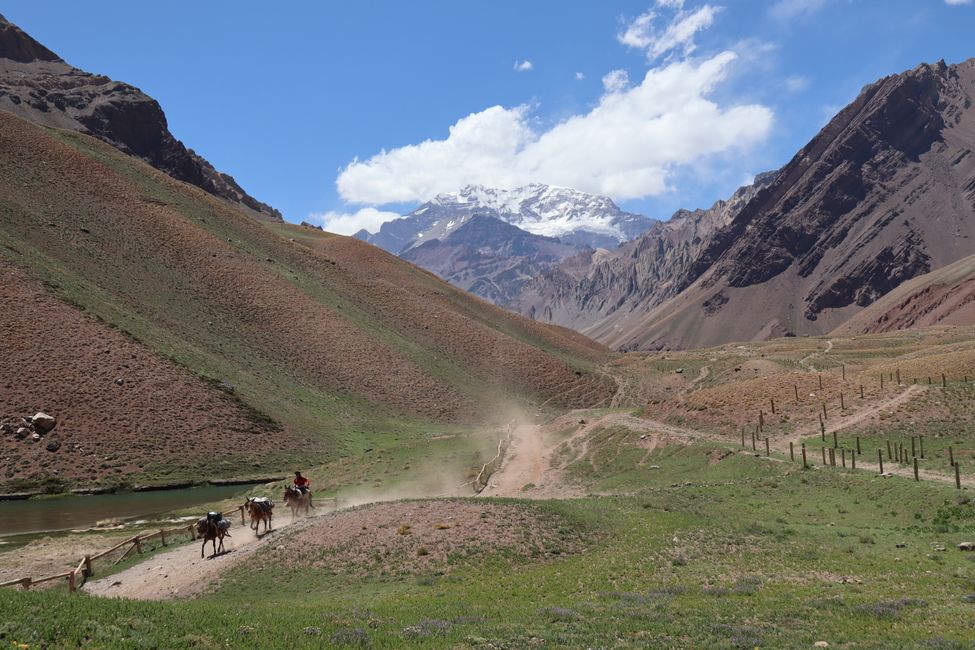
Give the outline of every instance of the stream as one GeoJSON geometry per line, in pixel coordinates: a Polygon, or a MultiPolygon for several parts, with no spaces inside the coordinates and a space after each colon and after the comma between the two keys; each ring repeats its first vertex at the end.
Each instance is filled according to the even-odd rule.
{"type": "Polygon", "coordinates": [[[0,536],[62,531],[95,526],[98,521],[115,518],[124,521],[151,518],[176,510],[198,505],[210,505],[246,491],[252,486],[204,486],[170,490],[138,492],[122,492],[98,495],[75,495],[47,498],[10,501],[0,501],[0,536]]]}

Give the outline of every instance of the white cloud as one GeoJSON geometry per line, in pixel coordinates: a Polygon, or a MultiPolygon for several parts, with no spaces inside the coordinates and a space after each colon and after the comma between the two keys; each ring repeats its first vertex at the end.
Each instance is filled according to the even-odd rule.
{"type": "Polygon", "coordinates": [[[402,217],[396,212],[382,211],[372,207],[365,207],[353,213],[347,213],[332,211],[309,215],[308,221],[322,226],[327,231],[344,235],[351,235],[362,229],[375,233],[383,223],[402,217]]]}
{"type": "Polygon", "coordinates": [[[659,9],[665,9],[675,12],[662,31],[655,24],[660,16],[657,11],[651,10],[635,18],[617,38],[620,43],[630,47],[645,50],[649,60],[654,60],[670,52],[677,51],[687,56],[697,48],[693,38],[700,31],[710,26],[721,8],[708,4],[693,10],[683,10],[683,1],[671,0],[658,0],[655,6],[659,9]]]}
{"type": "Polygon", "coordinates": [[[583,72],[575,72],[574,78],[577,80],[583,80],[587,77],[586,76],[583,72]]]}
{"type": "Polygon", "coordinates": [[[972,0],[945,0],[946,4],[953,6],[968,5],[972,3],[972,0]]]}
{"type": "Polygon", "coordinates": [[[810,78],[799,75],[795,75],[787,78],[784,83],[787,90],[788,91],[795,94],[800,93],[808,89],[811,84],[810,78]]]}
{"type": "Polygon", "coordinates": [[[618,200],[656,195],[668,189],[668,179],[675,168],[712,156],[740,151],[766,138],[774,118],[770,109],[757,104],[720,106],[707,97],[726,77],[737,55],[729,51],[701,61],[678,61],[648,71],[640,84],[629,88],[611,84],[592,111],[568,118],[544,132],[536,129],[528,106],[509,108],[494,106],[462,118],[449,128],[448,137],[380,152],[365,161],[354,160],[340,174],[336,182],[341,198],[354,203],[379,205],[397,202],[424,201],[439,193],[454,191],[467,184],[476,183],[508,189],[532,182],[541,182],[609,195],[618,200]]]}
{"type": "Polygon", "coordinates": [[[771,7],[769,11],[773,18],[783,21],[788,21],[801,16],[815,13],[824,7],[828,0],[780,0],[771,7]]]}
{"type": "Polygon", "coordinates": [[[520,72],[529,71],[533,69],[533,63],[528,60],[518,61],[516,60],[514,64],[514,70],[520,72]]]}
{"type": "Polygon", "coordinates": [[[604,89],[607,93],[616,93],[621,91],[629,85],[629,79],[628,74],[625,70],[617,69],[609,72],[602,78],[602,82],[604,89]]]}

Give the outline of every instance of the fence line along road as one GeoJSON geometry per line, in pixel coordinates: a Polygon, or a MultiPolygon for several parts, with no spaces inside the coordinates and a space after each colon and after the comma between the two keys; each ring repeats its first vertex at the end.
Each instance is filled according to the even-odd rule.
{"type": "MultiPolygon", "coordinates": [[[[34,578],[28,576],[0,583],[0,587],[21,586],[25,591],[36,585],[59,580],[67,580],[69,592],[74,592],[82,586],[86,580],[94,575],[92,563],[113,553],[126,546],[130,546],[113,564],[117,564],[130,555],[134,549],[138,553],[142,553],[142,543],[159,537],[163,546],[167,545],[166,537],[182,533],[189,532],[192,540],[197,540],[195,522],[184,526],[167,529],[162,529],[149,533],[141,534],[128,538],[108,549],[92,555],[86,555],[73,570],[40,578],[34,578]]],[[[229,512],[239,511],[243,526],[245,522],[244,515],[244,505],[229,512]]]]}

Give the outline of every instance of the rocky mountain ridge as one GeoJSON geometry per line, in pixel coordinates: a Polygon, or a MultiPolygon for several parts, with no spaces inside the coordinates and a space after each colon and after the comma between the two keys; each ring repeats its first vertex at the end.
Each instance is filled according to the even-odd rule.
{"type": "Polygon", "coordinates": [[[140,158],[176,179],[188,182],[208,192],[245,208],[258,218],[282,221],[280,212],[250,196],[230,175],[218,171],[209,162],[187,147],[170,133],[164,112],[156,101],[133,86],[74,68],[11,22],[0,16],[0,108],[29,121],[45,126],[78,131],[98,138],[126,153],[140,158]]]}
{"type": "Polygon", "coordinates": [[[584,252],[570,260],[543,270],[526,283],[520,294],[508,303],[510,307],[531,317],[579,329],[583,329],[620,310],[648,310],[676,294],[680,289],[673,281],[682,271],[692,265],[715,232],[727,225],[749,200],[775,179],[775,171],[757,175],[752,184],[740,188],[726,201],[717,201],[710,209],[678,210],[668,221],[656,223],[642,235],[612,251],[584,252]]]}
{"type": "Polygon", "coordinates": [[[906,281],[974,254],[975,228],[975,58],[955,65],[925,64],[868,85],[769,181],[721,219],[709,221],[717,229],[697,234],[690,228],[688,247],[668,247],[659,233],[648,233],[609,262],[595,265],[567,262],[529,287],[519,303],[521,311],[552,322],[570,325],[614,347],[625,349],[705,346],[731,341],[829,332],[906,281]],[[653,272],[675,257],[663,272],[653,272]]]}

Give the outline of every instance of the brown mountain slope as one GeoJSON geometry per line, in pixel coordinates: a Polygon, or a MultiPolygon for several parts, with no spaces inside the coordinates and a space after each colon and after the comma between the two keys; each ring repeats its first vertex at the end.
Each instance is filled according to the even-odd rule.
{"type": "Polygon", "coordinates": [[[153,474],[157,467],[184,457],[203,479],[214,475],[207,458],[232,462],[246,473],[257,473],[274,462],[272,458],[296,453],[310,444],[265,419],[225,393],[104,324],[55,298],[21,271],[8,265],[0,267],[0,298],[5,310],[0,322],[0,418],[10,430],[0,435],[0,456],[3,460],[0,484],[16,485],[18,481],[42,481],[123,482],[134,476],[153,474]],[[29,431],[17,436],[17,429],[26,428],[21,419],[42,410],[58,418],[56,426],[35,442],[29,431]]]}
{"type": "Polygon", "coordinates": [[[679,268],[669,280],[680,292],[650,309],[616,310],[582,331],[612,346],[626,348],[691,347],[793,334],[817,334],[829,332],[901,283],[972,254],[975,223],[975,59],[956,65],[923,65],[905,73],[885,78],[867,87],[778,173],[773,183],[756,194],[701,249],[693,263],[679,268]]]}
{"type": "Polygon", "coordinates": [[[209,162],[186,147],[169,132],[166,117],[158,103],[133,86],[74,68],[0,15],[0,108],[39,124],[74,130],[97,137],[124,152],[138,157],[175,178],[188,182],[251,211],[255,217],[280,221],[282,217],[278,211],[248,195],[231,176],[217,171],[209,162]]]}
{"type": "Polygon", "coordinates": [[[845,322],[831,333],[839,336],[885,332],[937,325],[975,325],[975,254],[942,268],[905,282],[845,322]]]}
{"type": "MultiPolygon", "coordinates": [[[[85,135],[38,127],[0,111],[0,257],[53,288],[54,293],[135,338],[147,348],[205,377],[235,383],[237,397],[281,423],[286,433],[308,440],[310,456],[326,445],[334,453],[434,423],[471,423],[504,417],[506,406],[546,403],[570,406],[598,404],[610,398],[613,385],[595,372],[609,352],[584,337],[509,314],[453,288],[428,273],[358,241],[285,224],[264,223],[194,187],[178,181],[85,135]]],[[[30,372],[13,368],[6,381],[29,384],[30,372]]],[[[51,396],[40,393],[30,402],[42,410],[51,396]]],[[[42,346],[56,351],[58,342],[41,340],[42,346]]],[[[76,414],[75,421],[96,421],[76,414]]]]}

